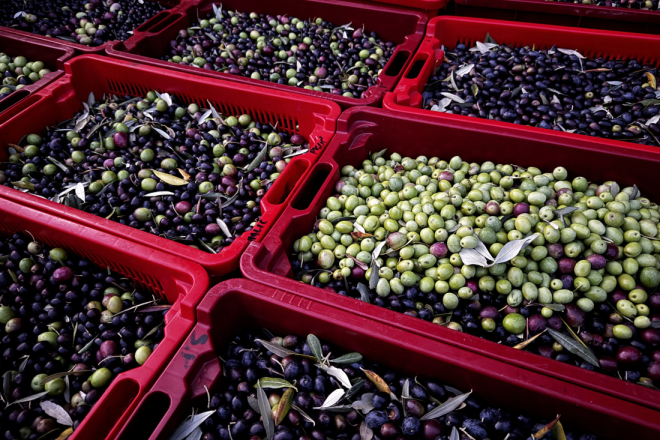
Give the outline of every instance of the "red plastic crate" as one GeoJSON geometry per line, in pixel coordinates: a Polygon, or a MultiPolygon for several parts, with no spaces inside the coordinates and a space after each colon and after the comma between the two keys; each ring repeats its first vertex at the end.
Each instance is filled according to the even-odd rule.
{"type": "Polygon", "coordinates": [[[311,333],[348,351],[357,351],[367,358],[407,374],[436,378],[462,390],[473,389],[475,397],[493,404],[546,418],[561,414],[564,426],[576,426],[607,438],[628,438],[651,439],[660,436],[660,417],[656,411],[498,361],[427,338],[403,331],[385,323],[375,322],[368,317],[343,311],[328,304],[304,298],[242,279],[236,279],[219,284],[210,290],[198,308],[198,323],[159,379],[141,402],[119,436],[119,440],[139,439],[166,440],[186,416],[190,414],[193,405],[202,410],[207,404],[207,388],[211,392],[222,380],[221,366],[214,348],[225,347],[233,334],[248,328],[266,328],[280,336],[291,333],[304,336],[311,333]]]}
{"type": "Polygon", "coordinates": [[[593,5],[567,3],[542,0],[455,0],[455,15],[462,16],[557,25],[576,27],[642,33],[660,35],[660,12],[608,7],[593,5]]]}
{"type": "Polygon", "coordinates": [[[0,52],[4,52],[11,56],[16,56],[23,55],[31,61],[42,61],[52,72],[47,74],[41,79],[35,83],[24,87],[12,93],[4,99],[0,101],[0,113],[10,108],[19,101],[30,94],[39,90],[63,75],[64,63],[68,60],[73,57],[75,53],[74,49],[54,43],[53,41],[45,42],[17,35],[11,32],[7,32],[0,28],[0,52]]]}
{"type": "Polygon", "coordinates": [[[488,160],[498,163],[510,163],[522,166],[535,166],[549,171],[558,166],[566,166],[571,176],[582,175],[593,181],[615,180],[623,187],[636,183],[644,195],[658,200],[660,192],[655,176],[660,165],[660,156],[637,151],[627,152],[603,145],[595,137],[584,141],[574,138],[558,142],[551,132],[529,133],[519,131],[512,125],[497,130],[465,120],[442,119],[367,108],[346,111],[338,122],[338,130],[331,144],[308,175],[302,188],[262,242],[250,245],[241,260],[241,271],[246,278],[350,312],[458,347],[561,380],[565,383],[586,388],[660,411],[660,392],[635,384],[498,344],[367,303],[308,285],[294,279],[288,257],[294,241],[312,230],[317,214],[334,191],[334,184],[339,178],[343,165],[359,166],[369,153],[384,149],[413,157],[420,155],[437,156],[446,160],[459,154],[464,161],[481,163],[488,160]],[[553,154],[539,154],[540,150],[553,154]]]}
{"type": "Polygon", "coordinates": [[[373,0],[373,2],[378,3],[385,3],[403,7],[416,9],[423,10],[430,12],[434,16],[441,10],[445,9],[450,1],[448,0],[373,0]]]}
{"type": "Polygon", "coordinates": [[[202,76],[296,93],[311,97],[328,99],[337,103],[343,108],[361,105],[374,106],[380,105],[386,92],[393,90],[423,38],[428,18],[426,14],[420,11],[414,11],[362,2],[352,2],[340,0],[283,0],[276,2],[266,2],[258,0],[228,0],[221,2],[225,9],[276,15],[285,14],[297,16],[302,19],[314,17],[321,17],[338,25],[349,23],[356,29],[363,26],[369,31],[376,31],[385,41],[394,41],[398,46],[378,79],[377,85],[368,88],[363,99],[347,97],[270,82],[266,80],[258,80],[196,67],[181,65],[158,59],[169,52],[171,42],[181,29],[185,29],[202,17],[213,14],[212,4],[218,4],[217,0],[193,0],[179,8],[166,20],[145,33],[144,37],[131,48],[121,42],[115,42],[106,49],[107,54],[115,58],[137,61],[146,64],[202,76]]]}
{"type": "Polygon", "coordinates": [[[24,134],[39,132],[46,127],[68,119],[80,109],[92,90],[99,100],[103,94],[135,94],[143,96],[150,90],[170,93],[185,103],[197,102],[201,106],[208,106],[207,99],[223,114],[249,113],[255,120],[272,123],[291,133],[299,133],[309,140],[311,153],[294,157],[261,202],[262,216],[256,227],[217,254],[212,254],[78,210],[3,186],[0,187],[0,196],[51,214],[199,263],[213,276],[221,276],[237,268],[240,256],[250,241],[260,241],[281,211],[287,204],[293,191],[300,183],[301,179],[333,136],[340,109],[333,102],[276,91],[271,91],[251,86],[236,88],[234,84],[96,55],[79,56],[66,64],[66,75],[51,86],[25,99],[10,116],[0,115],[0,162],[7,159],[7,143],[16,143],[24,134]]]}
{"type": "MultiPolygon", "coordinates": [[[[9,27],[4,27],[0,26],[1,30],[13,33],[25,39],[31,39],[40,41],[47,44],[54,42],[61,45],[72,48],[79,54],[102,54],[112,41],[107,42],[99,46],[92,47],[68,41],[54,37],[49,37],[9,27]]],[[[157,25],[167,19],[176,8],[192,0],[145,0],[158,3],[170,9],[160,12],[133,30],[133,35],[124,42],[127,46],[131,47],[139,41],[144,34],[157,25]]]]}
{"type": "MultiPolygon", "coordinates": [[[[535,45],[537,49],[549,48],[553,46],[575,49],[587,58],[603,57],[610,59],[618,58],[627,59],[635,58],[641,63],[648,63],[655,66],[660,65],[660,37],[637,34],[572,28],[524,23],[514,23],[496,20],[455,17],[436,17],[429,22],[425,39],[395,90],[386,96],[382,107],[421,116],[425,115],[440,120],[473,120],[474,124],[499,129],[514,127],[520,132],[536,135],[552,133],[558,143],[578,138],[586,143],[592,136],[568,133],[498,121],[430,111],[423,109],[422,94],[429,78],[444,59],[443,44],[449,51],[460,43],[470,45],[483,40],[488,32],[498,44],[519,45],[535,45]]],[[[625,150],[660,154],[660,147],[647,146],[611,139],[597,138],[599,143],[604,146],[621,148],[625,150]]]]}
{"type": "Polygon", "coordinates": [[[131,279],[142,287],[165,299],[173,306],[165,316],[165,336],[144,365],[117,376],[69,440],[110,439],[118,431],[147,390],[151,387],[195,324],[195,308],[200,302],[208,287],[208,276],[200,266],[182,259],[129,241],[109,234],[97,231],[7,200],[0,200],[0,234],[29,231],[35,238],[51,246],[61,247],[90,260],[101,267],[106,267],[131,279]]]}

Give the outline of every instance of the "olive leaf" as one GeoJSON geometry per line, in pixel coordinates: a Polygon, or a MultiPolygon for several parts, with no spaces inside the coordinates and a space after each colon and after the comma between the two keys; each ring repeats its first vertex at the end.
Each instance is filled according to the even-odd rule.
{"type": "Polygon", "coordinates": [[[95,97],[93,92],[92,90],[89,94],[86,102],[89,107],[93,107],[96,102],[95,97]]]}
{"type": "MultiPolygon", "coordinates": [[[[209,106],[209,108],[212,112],[213,118],[219,119],[223,120],[222,119],[220,115],[208,99],[207,102],[209,106]]],[[[223,122],[224,124],[224,121],[223,122]]]]}
{"type": "MultiPolygon", "coordinates": [[[[30,358],[30,357],[28,354],[20,365],[18,369],[18,372],[21,373],[24,371],[30,358]]],[[[74,339],[75,341],[75,338],[74,339]]]]}
{"type": "Polygon", "coordinates": [[[289,350],[283,347],[264,340],[258,339],[254,339],[262,344],[268,351],[270,351],[277,356],[283,358],[287,356],[297,356],[305,358],[312,360],[316,360],[315,357],[302,354],[296,352],[291,350],[289,350]]]}
{"type": "Polygon", "coordinates": [[[379,375],[372,371],[361,368],[361,370],[365,373],[366,377],[372,381],[379,391],[384,392],[391,395],[391,390],[389,386],[379,375]]]}
{"type": "MultiPolygon", "coordinates": [[[[371,303],[370,302],[369,288],[365,285],[362,283],[358,283],[357,285],[357,289],[361,296],[360,300],[367,303],[371,303]]],[[[657,321],[659,324],[660,326],[660,321],[657,321]]]]}
{"type": "Polygon", "coordinates": [[[656,320],[658,321],[651,321],[650,326],[648,327],[655,328],[660,328],[660,320],[656,320]]]}
{"type": "Polygon", "coordinates": [[[461,104],[465,103],[465,100],[454,94],[447,92],[441,92],[442,95],[456,102],[461,104]]]}
{"type": "Polygon", "coordinates": [[[178,427],[175,431],[170,437],[169,440],[184,440],[207,419],[215,412],[215,410],[211,410],[192,416],[188,416],[178,427]]]}
{"type": "Polygon", "coordinates": [[[257,168],[264,160],[265,159],[267,154],[268,154],[268,146],[269,145],[265,144],[262,149],[259,153],[253,160],[245,169],[246,172],[250,172],[257,168]]]}
{"type": "Polygon", "coordinates": [[[220,208],[224,208],[230,206],[236,201],[240,194],[239,188],[240,189],[241,188],[243,180],[243,178],[242,177],[237,186],[237,190],[234,194],[233,196],[232,196],[220,206],[220,208]]]}
{"type": "Polygon", "coordinates": [[[150,197],[167,196],[171,196],[176,195],[172,192],[168,191],[158,191],[150,193],[144,195],[144,197],[150,197]]]}
{"type": "Polygon", "coordinates": [[[324,360],[323,355],[321,344],[318,338],[314,334],[309,334],[307,338],[307,342],[312,353],[316,358],[319,362],[323,363],[324,360]]]}
{"type": "Polygon", "coordinates": [[[91,370],[81,370],[77,371],[73,371],[61,372],[53,374],[43,379],[40,383],[40,385],[44,385],[46,383],[56,379],[59,378],[65,377],[70,375],[88,373],[93,371],[91,370]]]}
{"type": "Polygon", "coordinates": [[[10,393],[11,395],[11,385],[13,380],[11,371],[7,371],[3,376],[3,394],[7,397],[7,401],[9,398],[10,393]]]}
{"type": "Polygon", "coordinates": [[[340,383],[342,385],[348,389],[352,387],[350,380],[347,375],[344,371],[338,368],[332,366],[328,366],[323,364],[315,364],[316,367],[321,369],[331,376],[335,377],[340,383]]]}
{"type": "Polygon", "coordinates": [[[330,393],[330,394],[323,403],[321,407],[314,407],[315,410],[324,409],[332,407],[344,396],[345,392],[343,389],[337,389],[330,393]]]}
{"type": "Polygon", "coordinates": [[[54,418],[56,421],[58,423],[65,426],[73,426],[73,422],[67,411],[65,410],[59,405],[50,401],[45,401],[40,403],[41,408],[43,409],[46,414],[54,418]]]}
{"type": "Polygon", "coordinates": [[[249,405],[255,412],[260,413],[260,409],[259,407],[258,400],[250,395],[249,395],[247,399],[248,399],[248,403],[249,405]]]}
{"type": "MultiPolygon", "coordinates": [[[[268,377],[262,377],[258,381],[262,388],[267,389],[274,389],[289,388],[294,389],[297,391],[296,387],[287,381],[283,379],[268,377]]],[[[257,386],[255,384],[255,389],[257,386]]]]}
{"type": "Polygon", "coordinates": [[[165,183],[175,186],[181,186],[189,184],[186,180],[171,175],[167,173],[155,170],[151,170],[159,179],[165,183]]]}
{"type": "MultiPolygon", "coordinates": [[[[203,433],[202,429],[198,426],[186,439],[187,440],[201,440],[203,433]]],[[[138,2],[143,3],[144,0],[138,0],[138,2]]]]}
{"type": "Polygon", "coordinates": [[[81,354],[87,351],[93,345],[95,340],[98,336],[97,334],[96,336],[92,337],[89,342],[78,351],[78,354],[81,354]]]}
{"type": "Polygon", "coordinates": [[[315,426],[315,422],[313,418],[312,418],[301,409],[301,408],[294,404],[292,404],[291,408],[298,412],[305,420],[315,426]]]}
{"type": "Polygon", "coordinates": [[[68,376],[67,375],[64,379],[65,383],[65,387],[64,396],[66,402],[69,403],[71,402],[71,394],[70,381],[68,376]]]}
{"type": "Polygon", "coordinates": [[[62,170],[66,172],[68,169],[67,167],[60,162],[50,156],[46,158],[53,164],[62,170]]]}
{"type": "Polygon", "coordinates": [[[620,188],[618,184],[615,182],[614,181],[610,187],[610,192],[614,198],[620,192],[620,188]]]}
{"type": "Polygon", "coordinates": [[[580,357],[596,367],[600,367],[600,364],[597,358],[591,350],[578,342],[557,331],[548,328],[548,331],[553,338],[564,348],[571,353],[580,357]]]}
{"type": "Polygon", "coordinates": [[[639,190],[637,186],[634,183],[632,191],[629,198],[631,199],[629,200],[635,200],[639,194],[639,190]]]}
{"type": "MultiPolygon", "coordinates": [[[[198,121],[198,124],[202,124],[208,117],[212,115],[212,111],[211,110],[207,110],[204,114],[201,115],[198,121]]],[[[215,5],[213,5],[214,7],[215,9],[215,5]]]]}
{"type": "Polygon", "coordinates": [[[552,303],[550,304],[540,304],[544,307],[548,308],[553,311],[558,312],[564,311],[565,310],[565,306],[561,304],[558,304],[552,303]]]}
{"type": "Polygon", "coordinates": [[[546,425],[532,436],[535,439],[542,439],[547,433],[551,431],[557,422],[559,421],[560,415],[556,415],[558,416],[552,421],[546,425]]]}
{"type": "Polygon", "coordinates": [[[350,216],[348,217],[340,217],[335,219],[331,221],[331,224],[335,225],[340,222],[343,221],[350,221],[352,222],[356,220],[357,218],[358,217],[350,216]]]}
{"type": "Polygon", "coordinates": [[[75,193],[78,198],[84,202],[85,202],[85,188],[83,184],[79,182],[76,186],[75,189],[75,193]]]}
{"type": "Polygon", "coordinates": [[[470,392],[459,395],[455,397],[451,398],[439,406],[432,410],[422,417],[421,416],[420,420],[427,420],[436,419],[453,411],[459,407],[470,395],[472,392],[471,390],[470,392]]]}
{"type": "Polygon", "coordinates": [[[475,64],[469,64],[462,67],[457,71],[456,72],[456,76],[460,77],[459,78],[470,73],[475,66],[475,64]]]}
{"type": "Polygon", "coordinates": [[[362,360],[362,356],[360,353],[354,352],[353,353],[349,353],[334,359],[330,360],[330,362],[338,364],[350,364],[359,362],[362,360]]]}
{"type": "Polygon", "coordinates": [[[233,237],[228,227],[224,221],[222,219],[218,218],[217,217],[216,221],[224,235],[229,238],[233,237]]]}
{"type": "Polygon", "coordinates": [[[387,149],[386,147],[385,149],[384,149],[372,154],[372,161],[374,161],[378,158],[383,156],[386,153],[387,149]]]}
{"type": "Polygon", "coordinates": [[[492,263],[488,263],[486,257],[482,253],[475,249],[462,248],[459,254],[464,264],[469,265],[476,265],[488,268],[500,263],[505,263],[516,257],[522,249],[523,249],[541,234],[536,233],[520,240],[514,240],[509,242],[503,246],[497,256],[492,263]]]}
{"type": "Polygon", "coordinates": [[[456,427],[454,426],[453,425],[452,430],[449,440],[460,440],[460,436],[456,427]]]}
{"type": "Polygon", "coordinates": [[[354,227],[359,233],[366,234],[366,231],[363,226],[357,223],[354,223],[353,225],[354,227]]]}
{"type": "Polygon", "coordinates": [[[291,407],[293,401],[294,395],[294,391],[292,388],[288,388],[283,394],[279,403],[275,418],[275,426],[279,426],[283,422],[284,418],[288,413],[291,407]]]}
{"type": "Polygon", "coordinates": [[[372,429],[367,425],[365,421],[362,421],[360,425],[360,440],[372,440],[374,434],[372,429]]]}
{"type": "Polygon", "coordinates": [[[657,87],[656,77],[650,72],[646,72],[645,75],[647,77],[649,85],[654,89],[658,88],[657,87]]]}
{"type": "Polygon", "coordinates": [[[352,386],[346,393],[343,398],[345,400],[351,399],[354,396],[363,388],[366,382],[363,378],[358,378],[358,381],[354,384],[352,386]]]}
{"type": "Polygon", "coordinates": [[[37,393],[15,401],[6,406],[8,407],[14,404],[17,404],[29,402],[40,398],[48,394],[48,390],[43,392],[37,393]]]}
{"type": "Polygon", "coordinates": [[[373,402],[373,397],[374,393],[364,393],[361,397],[361,399],[356,401],[351,404],[351,407],[357,411],[362,411],[363,415],[367,415],[370,411],[374,409],[373,402]]]}
{"type": "MultiPolygon", "coordinates": [[[[355,262],[356,265],[362,269],[366,271],[369,269],[369,266],[368,266],[364,263],[358,260],[354,257],[351,255],[347,253],[346,255],[355,262]]],[[[374,260],[372,258],[372,268],[373,266],[373,262],[374,260]]],[[[371,284],[371,279],[370,281],[370,286],[371,284]]],[[[373,275],[373,270],[372,273],[373,275]]]]}
{"type": "Polygon", "coordinates": [[[309,152],[309,149],[302,149],[293,153],[283,156],[283,159],[289,158],[305,154],[305,153],[309,152]]]}
{"type": "Polygon", "coordinates": [[[258,383],[257,392],[257,397],[263,424],[266,431],[268,440],[273,440],[274,434],[274,422],[271,416],[271,408],[266,393],[258,383]]]}

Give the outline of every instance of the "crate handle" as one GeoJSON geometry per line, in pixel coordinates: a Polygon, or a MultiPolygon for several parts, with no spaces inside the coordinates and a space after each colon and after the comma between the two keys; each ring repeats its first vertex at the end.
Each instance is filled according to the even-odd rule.
{"type": "Polygon", "coordinates": [[[436,60],[436,51],[428,48],[422,48],[414,57],[410,63],[399,83],[394,91],[395,97],[395,102],[400,105],[415,107],[421,107],[422,98],[421,93],[428,77],[432,73],[435,68],[436,60]]]}

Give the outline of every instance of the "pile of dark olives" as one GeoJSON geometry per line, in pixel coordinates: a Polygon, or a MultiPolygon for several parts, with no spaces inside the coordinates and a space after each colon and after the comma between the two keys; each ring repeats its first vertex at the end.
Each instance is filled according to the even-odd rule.
{"type": "Polygon", "coordinates": [[[631,142],[645,145],[660,146],[660,92],[657,88],[658,67],[632,59],[607,58],[601,57],[593,59],[586,58],[576,51],[558,48],[536,50],[530,46],[518,47],[497,44],[490,41],[471,47],[461,44],[446,52],[444,61],[429,79],[423,93],[424,107],[431,110],[474,117],[631,142]]]}
{"type": "MultiPolygon", "coordinates": [[[[244,332],[235,336],[221,354],[226,377],[220,389],[210,391],[208,411],[196,415],[200,439],[206,440],[256,439],[281,440],[336,440],[384,439],[439,440],[457,439],[470,440],[526,440],[536,433],[538,439],[546,439],[560,432],[569,440],[596,440],[596,436],[563,430],[561,423],[536,418],[482,403],[480,390],[464,393],[433,379],[402,375],[383,365],[378,365],[365,359],[358,353],[346,353],[321,341],[312,334],[307,339],[294,335],[275,337],[260,330],[244,332]]],[[[188,419],[183,423],[189,427],[196,421],[188,419]]]]}
{"type": "Polygon", "coordinates": [[[32,1],[10,0],[5,2],[0,10],[0,25],[41,35],[53,37],[89,46],[98,46],[108,41],[118,40],[123,41],[131,37],[134,29],[144,23],[165,8],[156,1],[144,0],[48,0],[32,1]]]}
{"type": "Polygon", "coordinates": [[[3,79],[0,85],[0,100],[6,97],[14,91],[37,82],[47,74],[51,72],[42,61],[30,61],[25,57],[20,55],[13,57],[5,53],[0,52],[0,74],[2,74],[3,79]]]}
{"type": "Polygon", "coordinates": [[[654,11],[658,11],[658,0],[547,0],[550,1],[554,1],[572,3],[577,4],[602,6],[624,8],[645,10],[654,11]]]}
{"type": "Polygon", "coordinates": [[[0,178],[0,184],[17,188],[114,221],[213,253],[232,243],[236,236],[251,230],[261,214],[260,201],[290,160],[289,156],[304,153],[309,146],[301,135],[287,133],[273,125],[257,123],[247,114],[223,117],[212,108],[204,110],[194,103],[184,107],[167,94],[149,92],[145,98],[107,99],[97,102],[92,96],[82,112],[57,127],[49,127],[42,135],[30,134],[10,148],[9,163],[0,178]]]}
{"type": "Polygon", "coordinates": [[[660,244],[659,206],[642,196],[637,186],[621,187],[615,182],[592,183],[583,177],[570,178],[566,168],[558,167],[551,172],[491,162],[469,163],[456,156],[448,161],[420,156],[415,159],[394,153],[386,160],[384,150],[363,161],[361,170],[349,165],[343,167],[333,195],[328,198],[311,233],[294,241],[290,261],[296,276],[304,282],[453,329],[584,368],[652,387],[660,384],[660,244]]]}
{"type": "Polygon", "coordinates": [[[283,15],[275,16],[226,10],[221,7],[214,6],[214,14],[206,17],[191,27],[181,30],[176,39],[171,41],[170,50],[162,59],[179,64],[195,66],[205,69],[225,72],[236,75],[355,98],[360,98],[369,87],[377,84],[377,78],[392,55],[396,45],[392,42],[385,42],[374,32],[366,32],[364,28],[353,29],[349,25],[337,26],[320,18],[306,20],[283,15]]]}
{"type": "Polygon", "coordinates": [[[70,428],[75,430],[117,375],[145,363],[164,335],[163,324],[165,306],[156,306],[151,294],[136,288],[130,280],[59,248],[51,248],[24,234],[0,238],[0,375],[2,379],[0,418],[3,439],[54,439],[70,428]],[[57,422],[64,417],[66,423],[57,422]]]}

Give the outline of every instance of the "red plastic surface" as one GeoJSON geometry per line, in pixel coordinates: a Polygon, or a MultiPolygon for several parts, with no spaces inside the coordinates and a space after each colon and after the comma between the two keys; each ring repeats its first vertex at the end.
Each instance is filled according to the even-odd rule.
{"type": "Polygon", "coordinates": [[[260,241],[290,199],[292,193],[333,136],[340,108],[332,102],[276,91],[271,91],[251,86],[236,87],[231,83],[94,55],[78,57],[66,64],[66,75],[55,83],[22,101],[10,116],[0,115],[0,163],[7,158],[7,143],[17,143],[25,133],[40,132],[44,128],[70,118],[80,109],[92,90],[98,100],[105,94],[137,94],[141,96],[152,90],[173,94],[185,103],[195,102],[206,107],[208,99],[221,114],[234,114],[249,113],[255,120],[272,123],[291,133],[299,133],[310,141],[310,153],[294,157],[261,202],[262,215],[254,229],[236,240],[221,252],[214,255],[87,213],[0,185],[0,196],[34,208],[199,263],[212,275],[221,276],[237,268],[240,256],[250,241],[260,241]]]}
{"type": "Polygon", "coordinates": [[[19,101],[42,88],[60,77],[64,74],[64,63],[75,55],[75,51],[71,48],[50,42],[42,42],[38,40],[23,37],[10,32],[3,31],[0,27],[0,51],[12,56],[24,55],[29,61],[42,61],[52,72],[47,74],[41,79],[33,84],[25,86],[19,90],[12,93],[4,99],[0,101],[0,113],[6,111],[19,101]]]}
{"type": "Polygon", "coordinates": [[[245,280],[237,279],[219,284],[211,289],[198,307],[198,323],[157,382],[141,402],[119,436],[119,440],[139,439],[166,440],[194,407],[204,411],[207,404],[206,386],[211,392],[223,379],[215,348],[224,348],[233,334],[248,328],[266,328],[278,335],[295,334],[304,336],[311,333],[348,351],[357,351],[367,358],[406,374],[437,378],[461,390],[474,390],[475,397],[493,404],[547,418],[561,413],[564,427],[576,426],[608,438],[658,438],[660,424],[658,412],[539,374],[448,345],[433,339],[406,332],[384,323],[375,322],[368,317],[343,311],[328,304],[301,297],[245,280]]]}
{"type": "Polygon", "coordinates": [[[651,34],[660,34],[660,12],[608,7],[594,5],[578,4],[540,0],[455,0],[455,15],[462,16],[547,24],[586,28],[610,30],[651,34]]]}
{"type": "Polygon", "coordinates": [[[288,257],[294,241],[312,229],[318,213],[334,190],[334,185],[344,165],[359,166],[369,153],[385,149],[413,157],[420,155],[437,156],[446,160],[458,154],[464,161],[481,163],[488,160],[498,163],[513,163],[524,167],[535,166],[547,171],[564,165],[572,176],[582,175],[591,181],[614,180],[625,187],[636,183],[644,195],[657,200],[660,196],[656,177],[660,164],[660,155],[650,155],[639,152],[626,152],[603,145],[593,137],[585,141],[574,138],[558,143],[552,134],[519,132],[513,125],[496,130],[465,120],[438,119],[369,108],[355,109],[345,112],[338,122],[338,131],[330,145],[308,175],[302,191],[298,193],[262,242],[250,245],[241,260],[241,271],[247,279],[328,304],[346,311],[369,317],[379,323],[391,325],[505,362],[562,380],[566,384],[572,384],[614,396],[641,406],[660,410],[660,392],[635,384],[547,359],[541,356],[507,347],[383,308],[307,285],[293,279],[288,257]]]}
{"type": "MultiPolygon", "coordinates": [[[[471,45],[478,41],[483,41],[488,32],[498,44],[519,45],[534,45],[538,49],[554,47],[575,49],[587,58],[597,58],[636,59],[641,63],[646,63],[656,66],[660,65],[660,37],[628,33],[581,29],[524,23],[513,23],[505,21],[443,16],[432,19],[429,23],[426,36],[401,80],[393,92],[387,93],[382,107],[420,116],[427,116],[440,120],[472,120],[477,125],[488,127],[492,130],[515,127],[518,132],[536,135],[552,133],[558,143],[580,138],[584,142],[594,138],[586,135],[568,133],[498,121],[430,111],[421,108],[423,104],[422,93],[429,78],[444,59],[443,45],[450,50],[460,43],[471,45]]],[[[630,152],[660,154],[660,148],[610,139],[598,138],[598,143],[608,147],[618,147],[630,152]]]]}
{"type": "Polygon", "coordinates": [[[446,8],[450,0],[373,0],[373,2],[378,3],[384,3],[399,6],[401,7],[410,8],[428,11],[435,15],[441,10],[446,8]]]}
{"type": "Polygon", "coordinates": [[[182,259],[129,241],[115,236],[78,225],[72,222],[52,216],[7,200],[0,200],[0,234],[29,231],[36,239],[53,246],[65,248],[71,252],[85,257],[101,267],[106,267],[131,279],[143,288],[166,300],[173,305],[165,317],[165,336],[144,365],[119,375],[111,384],[69,440],[111,439],[123,424],[147,390],[151,387],[195,324],[195,308],[200,302],[208,287],[208,276],[200,266],[182,259]]]}
{"type": "Polygon", "coordinates": [[[162,56],[169,53],[170,41],[174,39],[180,30],[189,27],[201,17],[213,14],[212,5],[219,3],[214,0],[193,0],[189,3],[183,5],[165,21],[145,33],[144,37],[131,48],[120,42],[115,42],[106,49],[108,55],[116,58],[136,61],[146,64],[223,80],[297,93],[307,96],[332,100],[344,108],[360,105],[377,106],[381,104],[385,93],[393,89],[423,38],[428,18],[426,13],[362,2],[353,2],[338,0],[283,0],[275,2],[266,2],[258,0],[229,0],[221,2],[225,9],[278,15],[293,15],[301,18],[320,17],[337,25],[349,23],[356,29],[362,27],[369,31],[376,31],[385,41],[393,41],[398,44],[392,57],[379,77],[376,85],[367,89],[365,98],[361,99],[347,97],[270,82],[266,80],[256,80],[226,73],[172,63],[158,59],[162,56]]]}
{"type": "MultiPolygon", "coordinates": [[[[0,26],[0,30],[10,32],[20,36],[24,39],[31,39],[40,41],[47,44],[54,42],[61,45],[72,48],[79,54],[102,54],[105,50],[113,41],[107,42],[99,46],[92,47],[60,39],[32,33],[14,28],[0,26]]],[[[157,14],[133,30],[133,36],[128,39],[124,42],[130,48],[139,41],[148,31],[167,19],[175,9],[191,0],[145,0],[158,3],[171,9],[162,11],[157,14]]]]}

